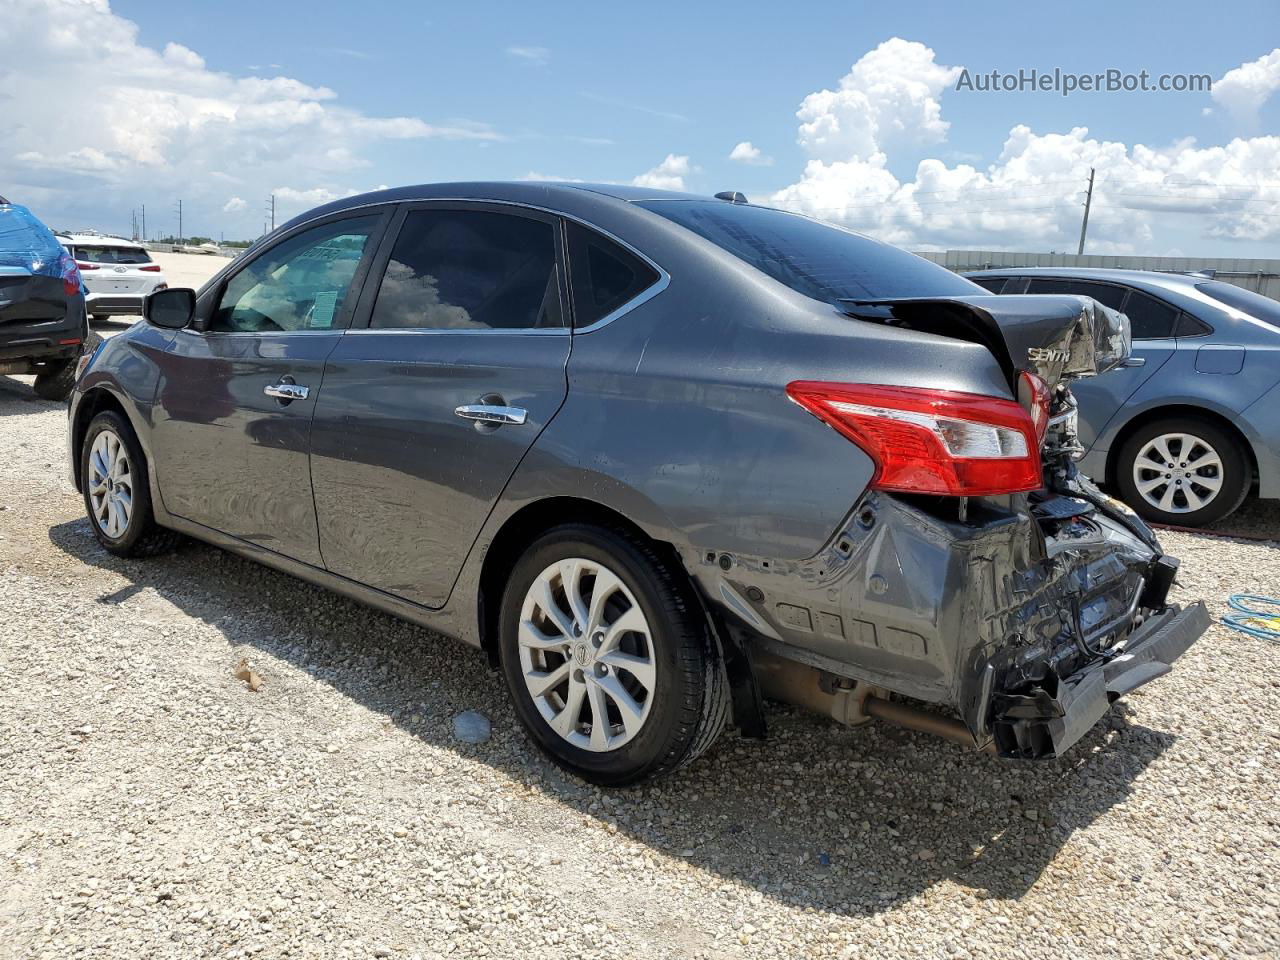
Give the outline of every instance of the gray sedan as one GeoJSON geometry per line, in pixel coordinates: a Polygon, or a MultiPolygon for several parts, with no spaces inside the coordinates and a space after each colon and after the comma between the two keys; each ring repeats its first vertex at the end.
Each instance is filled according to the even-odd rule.
{"type": "Polygon", "coordinates": [[[829,225],[743,202],[612,186],[477,183],[409,187],[348,198],[302,215],[263,239],[201,289],[154,292],[139,323],[86,358],[69,406],[71,465],[97,540],[124,557],[163,553],[185,533],[483,648],[501,671],[529,737],[560,765],[600,784],[623,784],[672,770],[702,754],[729,723],[753,737],[765,733],[761,695],[790,701],[854,724],[880,717],[1012,758],[1056,757],[1086,733],[1117,697],[1161,674],[1207,627],[1205,607],[1167,602],[1176,564],[1143,521],[1105,496],[1075,469],[1075,385],[1126,360],[1130,342],[1124,317],[1082,297],[1000,297],[909,253],[829,225]]]}
{"type": "Polygon", "coordinates": [[[968,275],[995,294],[1068,294],[1088,296],[1127,315],[1132,326],[1133,356],[1120,368],[1074,389],[1080,405],[1080,439],[1086,450],[1080,466],[1095,479],[1110,484],[1126,502],[1152,521],[1198,527],[1234,512],[1253,488],[1263,498],[1280,498],[1280,302],[1206,276],[1115,269],[1041,268],[993,270],[968,275]]]}

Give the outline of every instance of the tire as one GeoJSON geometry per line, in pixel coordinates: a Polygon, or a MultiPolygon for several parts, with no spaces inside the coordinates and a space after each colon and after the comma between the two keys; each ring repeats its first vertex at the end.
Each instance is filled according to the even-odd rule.
{"type": "Polygon", "coordinates": [[[113,554],[124,557],[140,557],[157,555],[173,548],[180,538],[177,533],[159,526],[155,521],[151,505],[146,460],[137,438],[127,420],[119,412],[108,410],[96,415],[87,428],[80,453],[80,474],[84,500],[91,527],[102,546],[113,554]],[[95,483],[99,478],[110,483],[95,483]]]}
{"type": "Polygon", "coordinates": [[[109,315],[102,314],[98,315],[92,315],[91,320],[93,323],[102,324],[107,322],[111,319],[109,315]]]}
{"type": "Polygon", "coordinates": [[[579,523],[553,528],[535,541],[516,563],[504,593],[500,615],[500,659],[515,711],[537,746],[557,764],[584,779],[603,786],[619,786],[667,774],[701,755],[721,733],[729,717],[729,690],[718,643],[687,578],[641,538],[619,531],[579,523]],[[555,687],[538,696],[525,674],[529,670],[547,676],[564,674],[555,687]],[[563,588],[576,578],[579,603],[576,616],[563,588]],[[573,631],[583,619],[600,624],[600,630],[573,631]],[[598,704],[603,704],[607,723],[596,723],[598,704]],[[558,618],[546,612],[547,598],[558,609],[558,618]],[[608,593],[596,595],[603,582],[608,593]]]}
{"type": "Polygon", "coordinates": [[[1200,527],[1223,519],[1236,510],[1248,494],[1252,480],[1251,461],[1239,438],[1209,420],[1195,417],[1169,417],[1143,425],[1120,448],[1115,468],[1116,486],[1121,498],[1148,521],[1177,526],[1200,527]]]}
{"type": "Polygon", "coordinates": [[[36,396],[46,400],[58,402],[65,401],[69,396],[75,383],[77,361],[73,359],[49,364],[36,375],[32,389],[36,396]]]}

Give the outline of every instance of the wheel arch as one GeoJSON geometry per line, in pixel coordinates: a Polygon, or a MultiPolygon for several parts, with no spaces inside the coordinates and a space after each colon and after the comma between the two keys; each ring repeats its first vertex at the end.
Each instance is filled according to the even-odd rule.
{"type": "Polygon", "coordinates": [[[78,401],[71,430],[71,458],[76,489],[82,490],[82,468],[80,451],[89,425],[98,414],[107,410],[112,410],[123,416],[132,426],[132,421],[128,414],[122,401],[111,391],[104,387],[95,387],[85,392],[78,401]]]}
{"type": "Polygon", "coordinates": [[[1162,419],[1182,417],[1207,421],[1238,440],[1248,459],[1252,476],[1251,487],[1257,482],[1258,460],[1251,440],[1231,419],[1221,413],[1207,407],[1191,404],[1169,404],[1148,408],[1138,413],[1124,424],[1116,433],[1109,446],[1106,468],[1106,480],[1109,486],[1114,487],[1117,477],[1120,453],[1126,443],[1138,430],[1151,423],[1162,419]]]}
{"type": "Polygon", "coordinates": [[[638,524],[614,508],[591,500],[570,496],[553,496],[526,504],[505,520],[487,547],[481,566],[477,593],[477,622],[480,645],[495,667],[498,662],[498,615],[507,574],[518,558],[537,537],[556,526],[569,522],[594,524],[609,529],[619,530],[653,544],[665,558],[688,576],[677,550],[668,542],[654,538],[638,524]]]}

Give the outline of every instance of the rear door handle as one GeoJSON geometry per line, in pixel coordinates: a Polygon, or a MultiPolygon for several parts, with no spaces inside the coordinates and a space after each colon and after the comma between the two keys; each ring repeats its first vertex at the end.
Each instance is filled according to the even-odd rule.
{"type": "Polygon", "coordinates": [[[512,424],[517,425],[524,424],[527,419],[527,409],[512,406],[492,404],[470,404],[456,407],[454,413],[461,418],[491,424],[512,424]]]}
{"type": "Polygon", "coordinates": [[[285,402],[296,400],[306,400],[309,394],[309,387],[283,381],[264,387],[264,394],[285,402]]]}
{"type": "Polygon", "coordinates": [[[1130,368],[1141,367],[1145,365],[1146,359],[1142,357],[1136,357],[1130,356],[1120,363],[1119,367],[1126,368],[1130,368]]]}

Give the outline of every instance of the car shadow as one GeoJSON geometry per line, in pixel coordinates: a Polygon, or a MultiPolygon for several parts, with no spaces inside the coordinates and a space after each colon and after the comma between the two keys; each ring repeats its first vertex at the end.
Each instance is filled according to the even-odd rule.
{"type": "Polygon", "coordinates": [[[66,409],[66,401],[48,401],[36,396],[33,392],[30,383],[30,377],[21,380],[14,376],[0,375],[0,417],[44,412],[56,408],[66,409]]]}
{"type": "Polygon", "coordinates": [[[122,560],[101,549],[84,518],[52,527],[51,543],[76,560],[117,574],[129,584],[97,599],[118,604],[149,588],[186,614],[218,629],[233,648],[248,645],[305,672],[425,743],[470,757],[654,849],[794,907],[869,917],[949,881],[976,898],[1019,898],[1033,887],[1074,831],[1087,827],[1129,796],[1136,779],[1176,738],[1136,723],[1122,701],[1063,760],[1020,765],[965,751],[935,738],[876,723],[851,729],[783,707],[769,707],[770,740],[748,742],[730,732],[705,756],[667,779],[629,789],[603,791],[559,771],[520,733],[501,680],[483,653],[215,548],[189,541],[166,558],[122,560]],[[493,739],[481,745],[462,744],[452,736],[452,718],[463,710],[478,710],[492,719],[493,739]]]}

